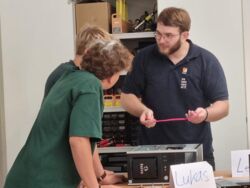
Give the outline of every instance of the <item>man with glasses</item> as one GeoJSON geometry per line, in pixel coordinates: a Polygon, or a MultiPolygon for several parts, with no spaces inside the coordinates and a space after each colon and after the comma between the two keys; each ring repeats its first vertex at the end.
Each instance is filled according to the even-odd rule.
{"type": "Polygon", "coordinates": [[[194,44],[188,39],[191,22],[190,16],[186,10],[174,7],[170,7],[163,10],[158,17],[157,22],[157,26],[155,34],[156,44],[149,46],[142,50],[135,56],[132,69],[126,77],[121,97],[121,101],[124,108],[130,113],[140,118],[140,122],[144,125],[140,127],[138,144],[142,145],[155,144],[176,144],[199,143],[203,144],[203,148],[204,160],[208,161],[215,169],[210,122],[217,121],[228,115],[229,110],[228,93],[225,75],[221,66],[217,58],[209,51],[194,44]]]}

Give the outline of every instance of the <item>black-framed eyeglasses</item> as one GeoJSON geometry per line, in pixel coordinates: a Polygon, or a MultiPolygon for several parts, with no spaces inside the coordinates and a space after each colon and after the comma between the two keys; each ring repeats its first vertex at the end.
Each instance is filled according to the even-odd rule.
{"type": "Polygon", "coordinates": [[[180,35],[180,33],[176,34],[170,33],[165,33],[163,34],[157,31],[154,33],[154,35],[157,41],[158,40],[162,40],[160,39],[166,40],[170,40],[179,35],[180,35]]]}

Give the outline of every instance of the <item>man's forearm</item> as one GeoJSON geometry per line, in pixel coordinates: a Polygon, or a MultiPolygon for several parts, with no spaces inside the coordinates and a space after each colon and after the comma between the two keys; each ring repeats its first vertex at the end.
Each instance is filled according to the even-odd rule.
{"type": "Polygon", "coordinates": [[[123,108],[131,114],[135,116],[140,117],[141,113],[147,109],[147,108],[140,100],[138,97],[133,94],[129,94],[123,93],[121,95],[121,103],[123,108]]]}
{"type": "Polygon", "coordinates": [[[228,100],[224,100],[226,101],[217,101],[212,104],[210,105],[212,106],[207,107],[208,116],[207,117],[206,121],[211,122],[219,120],[225,117],[229,114],[229,104],[228,100]]]}

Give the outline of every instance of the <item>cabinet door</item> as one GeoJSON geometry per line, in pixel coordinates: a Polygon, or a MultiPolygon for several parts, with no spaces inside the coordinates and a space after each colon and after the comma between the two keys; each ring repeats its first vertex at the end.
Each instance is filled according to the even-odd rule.
{"type": "Polygon", "coordinates": [[[212,123],[212,128],[214,140],[214,144],[216,164],[216,169],[225,169],[230,170],[230,151],[233,150],[247,148],[247,135],[246,112],[244,65],[243,50],[242,12],[241,5],[242,1],[228,0],[202,0],[204,1],[196,0],[158,0],[158,12],[162,11],[166,7],[173,6],[186,9],[190,14],[192,21],[190,35],[190,39],[195,43],[207,49],[216,55],[220,61],[224,69],[226,76],[228,85],[230,102],[230,113],[228,117],[215,123],[212,123]]]}
{"type": "MultiPolygon", "coordinates": [[[[2,74],[3,76],[2,65],[2,55],[0,51],[0,54],[0,89],[0,153],[2,154],[6,153],[5,142],[5,130],[3,125],[4,125],[4,108],[3,87],[3,79],[2,74]]],[[[0,170],[1,168],[0,174],[0,187],[4,186],[3,185],[1,182],[4,182],[4,176],[7,170],[6,167],[6,162],[5,155],[0,155],[0,170]]],[[[0,50],[1,48],[1,39],[0,41],[0,50]]]]}
{"type": "MultiPolygon", "coordinates": [[[[250,98],[250,60],[250,52],[249,54],[250,48],[250,10],[250,1],[248,0],[243,0],[243,7],[242,5],[243,13],[243,20],[244,30],[244,50],[245,64],[246,82],[246,94],[247,98],[250,98]]],[[[247,100],[247,117],[250,117],[250,100],[247,100]]],[[[249,130],[250,125],[250,121],[248,119],[248,134],[249,136],[250,134],[250,128],[249,130]]],[[[250,139],[248,135],[248,146],[250,145],[250,139]]]]}

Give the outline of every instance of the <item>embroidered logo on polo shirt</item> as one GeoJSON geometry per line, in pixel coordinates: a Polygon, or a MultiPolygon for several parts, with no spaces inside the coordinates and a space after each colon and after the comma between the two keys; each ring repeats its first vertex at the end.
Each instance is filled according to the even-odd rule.
{"type": "Polygon", "coordinates": [[[187,74],[188,68],[186,67],[182,67],[181,73],[183,74],[187,74]]]}

